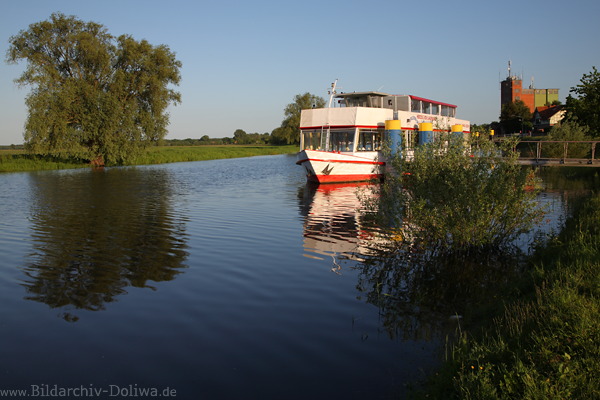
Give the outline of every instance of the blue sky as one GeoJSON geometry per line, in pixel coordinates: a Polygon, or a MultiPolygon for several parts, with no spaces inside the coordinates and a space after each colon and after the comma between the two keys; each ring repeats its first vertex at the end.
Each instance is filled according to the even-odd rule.
{"type": "Polygon", "coordinates": [[[250,132],[270,132],[281,123],[284,108],[298,94],[308,92],[325,97],[329,86],[337,77],[341,91],[378,90],[394,94],[411,94],[458,105],[458,117],[480,124],[497,120],[499,113],[499,81],[506,77],[508,59],[512,60],[513,71],[528,85],[533,75],[537,88],[559,88],[561,101],[593,66],[600,67],[600,4],[597,0],[545,1],[412,1],[363,0],[243,1],[230,0],[192,1],[108,0],[98,1],[0,0],[0,51],[4,60],[0,66],[0,145],[22,143],[27,110],[23,102],[30,88],[18,88],[13,82],[25,65],[7,65],[4,61],[9,38],[33,23],[48,19],[52,11],[103,24],[112,35],[129,34],[138,40],[145,39],[154,45],[167,44],[183,64],[181,85],[182,104],[170,108],[169,138],[231,137],[237,128],[250,132]]]}

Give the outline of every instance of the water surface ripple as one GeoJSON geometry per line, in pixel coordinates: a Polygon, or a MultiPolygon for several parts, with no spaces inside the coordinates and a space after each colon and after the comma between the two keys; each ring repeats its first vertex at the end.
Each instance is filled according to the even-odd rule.
{"type": "Polygon", "coordinates": [[[364,301],[357,289],[358,272],[352,267],[368,252],[373,230],[364,226],[354,188],[346,185],[315,188],[308,186],[292,155],[108,169],[0,174],[0,250],[3,256],[0,266],[0,358],[2,362],[0,389],[28,389],[33,385],[101,388],[151,387],[175,389],[178,398],[236,399],[240,398],[277,399],[384,398],[391,393],[403,393],[405,383],[423,376],[423,372],[436,365],[443,332],[411,332],[407,335],[394,335],[383,325],[377,307],[364,301]]]}

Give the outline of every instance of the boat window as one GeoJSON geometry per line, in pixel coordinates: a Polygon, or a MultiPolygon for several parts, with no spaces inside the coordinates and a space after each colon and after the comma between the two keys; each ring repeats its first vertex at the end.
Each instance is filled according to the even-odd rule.
{"type": "Polygon", "coordinates": [[[321,130],[303,130],[303,149],[310,150],[321,150],[321,130]]]}
{"type": "Polygon", "coordinates": [[[442,106],[441,110],[442,112],[441,116],[454,117],[455,108],[449,106],[443,105],[442,106]]]}
{"type": "Polygon", "coordinates": [[[354,130],[333,130],[330,132],[329,147],[329,151],[349,152],[353,151],[354,141],[354,130]]]}
{"type": "Polygon", "coordinates": [[[357,151],[376,151],[381,150],[382,132],[379,130],[361,129],[359,132],[359,138],[357,147],[357,151]]]}
{"type": "Polygon", "coordinates": [[[421,112],[421,101],[412,99],[411,102],[411,112],[421,112]]]}
{"type": "Polygon", "coordinates": [[[404,131],[404,142],[403,147],[409,149],[413,149],[415,146],[415,144],[418,139],[418,131],[409,130],[405,130],[407,131],[404,131]]]}
{"type": "Polygon", "coordinates": [[[422,112],[425,114],[431,114],[431,106],[432,104],[428,102],[423,102],[423,107],[422,112]]]}

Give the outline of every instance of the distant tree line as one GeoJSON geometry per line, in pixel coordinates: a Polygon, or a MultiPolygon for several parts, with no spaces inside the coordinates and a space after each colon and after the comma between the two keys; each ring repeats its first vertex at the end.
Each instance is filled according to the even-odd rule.
{"type": "Polygon", "coordinates": [[[308,93],[296,95],[293,102],[287,105],[284,110],[284,118],[280,126],[276,128],[270,133],[248,133],[241,129],[234,130],[232,137],[218,138],[210,138],[206,135],[198,139],[172,139],[163,141],[164,145],[177,146],[214,145],[227,145],[231,144],[246,145],[286,145],[299,144],[299,136],[300,116],[302,109],[319,108],[325,106],[325,100],[321,97],[308,93]]]}
{"type": "Polygon", "coordinates": [[[268,133],[246,133],[243,129],[238,129],[234,132],[232,137],[215,138],[211,138],[207,135],[202,136],[200,139],[194,139],[190,138],[184,139],[165,139],[162,144],[169,146],[188,146],[211,145],[232,145],[236,144],[243,145],[266,145],[273,144],[271,140],[271,135],[268,133]]]}

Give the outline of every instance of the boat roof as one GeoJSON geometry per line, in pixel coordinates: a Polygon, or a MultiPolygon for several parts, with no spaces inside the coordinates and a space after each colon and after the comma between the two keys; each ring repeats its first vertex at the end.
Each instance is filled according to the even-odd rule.
{"type": "Polygon", "coordinates": [[[373,91],[367,91],[365,92],[361,92],[341,93],[336,95],[337,98],[360,97],[371,96],[381,96],[379,97],[393,96],[390,94],[381,92],[373,91]]]}
{"type": "Polygon", "coordinates": [[[413,100],[425,101],[430,103],[442,105],[454,108],[457,108],[457,105],[452,104],[438,101],[416,96],[412,95],[394,95],[382,92],[374,91],[364,91],[366,92],[361,92],[341,93],[336,95],[336,98],[358,98],[372,96],[385,97],[389,97],[393,96],[402,97],[408,96],[413,100]]]}

